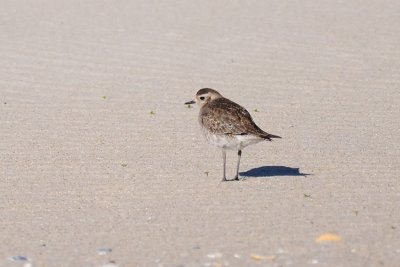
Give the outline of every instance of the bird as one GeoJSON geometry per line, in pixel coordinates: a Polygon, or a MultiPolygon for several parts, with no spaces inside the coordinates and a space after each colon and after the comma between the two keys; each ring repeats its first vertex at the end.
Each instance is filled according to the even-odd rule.
{"type": "Polygon", "coordinates": [[[239,181],[239,167],[243,149],[248,146],[265,140],[270,141],[275,138],[281,138],[280,136],[267,133],[257,126],[250,114],[245,108],[234,102],[224,97],[216,90],[209,88],[202,88],[196,94],[195,99],[184,103],[186,105],[197,104],[200,108],[198,119],[202,131],[208,143],[222,149],[223,167],[223,177],[222,181],[239,181]],[[226,180],[226,154],[227,150],[236,150],[238,156],[236,168],[236,174],[233,180],[226,180]]]}

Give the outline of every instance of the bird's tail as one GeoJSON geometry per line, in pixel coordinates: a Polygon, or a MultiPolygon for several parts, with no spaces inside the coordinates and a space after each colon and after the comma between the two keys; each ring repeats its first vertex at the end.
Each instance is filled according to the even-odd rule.
{"type": "Polygon", "coordinates": [[[272,138],[281,138],[280,136],[274,135],[267,133],[265,133],[265,134],[261,136],[263,138],[267,140],[272,141],[272,138]]]}

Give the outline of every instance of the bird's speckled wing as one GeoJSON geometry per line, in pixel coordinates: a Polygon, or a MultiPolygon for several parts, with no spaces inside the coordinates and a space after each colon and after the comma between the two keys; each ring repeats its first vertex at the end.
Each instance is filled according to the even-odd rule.
{"type": "Polygon", "coordinates": [[[200,114],[200,123],[207,129],[212,132],[216,134],[227,135],[254,135],[262,137],[268,134],[259,128],[253,121],[251,116],[248,111],[239,105],[225,98],[219,98],[212,101],[208,104],[204,106],[200,114]]]}

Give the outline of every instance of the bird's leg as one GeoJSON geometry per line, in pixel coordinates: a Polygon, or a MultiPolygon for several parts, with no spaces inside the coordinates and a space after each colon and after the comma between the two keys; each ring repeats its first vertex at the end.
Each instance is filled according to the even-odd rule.
{"type": "Polygon", "coordinates": [[[222,150],[223,164],[223,177],[222,181],[227,181],[226,176],[226,152],[223,148],[222,150]]]}
{"type": "Polygon", "coordinates": [[[236,175],[234,179],[235,180],[239,180],[239,170],[240,162],[242,151],[240,150],[238,150],[238,157],[237,166],[236,175]]]}

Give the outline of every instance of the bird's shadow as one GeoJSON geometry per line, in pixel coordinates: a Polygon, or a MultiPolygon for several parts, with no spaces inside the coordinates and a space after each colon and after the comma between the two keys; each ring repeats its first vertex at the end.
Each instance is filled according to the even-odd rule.
{"type": "Polygon", "coordinates": [[[245,172],[240,172],[240,175],[244,177],[263,177],[282,176],[306,176],[311,174],[301,173],[299,168],[295,168],[284,166],[261,166],[263,167],[259,167],[251,169],[245,172]]]}

